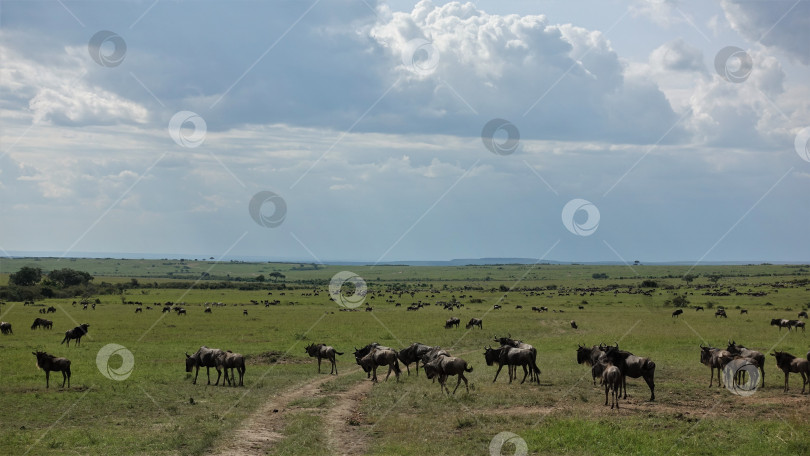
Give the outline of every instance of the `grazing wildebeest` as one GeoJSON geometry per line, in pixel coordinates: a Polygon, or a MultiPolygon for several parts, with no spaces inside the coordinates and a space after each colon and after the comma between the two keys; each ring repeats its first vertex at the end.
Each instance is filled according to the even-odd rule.
{"type": "Polygon", "coordinates": [[[55,307],[51,306],[50,306],[46,309],[46,313],[54,313],[58,310],[55,307]]]}
{"type": "Polygon", "coordinates": [[[438,377],[441,388],[449,394],[449,390],[446,386],[447,376],[458,375],[458,381],[456,386],[453,391],[454,395],[462,380],[464,381],[466,390],[469,393],[468,381],[464,375],[465,372],[473,372],[473,367],[467,367],[467,362],[460,358],[449,356],[441,356],[429,361],[424,367],[427,378],[432,379],[437,376],[438,377]]]}
{"type": "Polygon", "coordinates": [[[13,332],[11,323],[7,322],[0,322],[0,333],[5,334],[3,335],[12,334],[13,336],[13,332]]]}
{"type": "Polygon", "coordinates": [[[654,379],[656,364],[648,358],[636,356],[627,351],[619,350],[618,343],[613,346],[605,347],[605,358],[608,363],[618,367],[621,373],[622,381],[622,387],[624,391],[624,399],[627,399],[626,384],[626,377],[637,378],[642,377],[647,384],[651,392],[650,402],[655,400],[654,391],[655,388],[654,379]]]}
{"type": "Polygon", "coordinates": [[[765,375],[764,370],[765,358],[764,354],[758,351],[749,349],[741,345],[736,344],[735,341],[730,341],[726,350],[733,356],[739,356],[754,360],[760,371],[762,378],[762,386],[764,389],[764,383],[765,375]]]}
{"type": "Polygon", "coordinates": [[[718,388],[721,386],[720,374],[724,367],[733,359],[733,355],[729,351],[710,347],[704,347],[701,343],[700,347],[701,351],[700,362],[710,368],[710,387],[712,386],[714,377],[714,369],[717,369],[718,388]]]}
{"type": "Polygon", "coordinates": [[[187,315],[186,309],[182,308],[183,307],[179,307],[175,309],[177,310],[176,311],[177,315],[187,315]]]}
{"type": "Polygon", "coordinates": [[[788,320],[775,318],[777,319],[772,319],[770,323],[771,326],[778,326],[780,331],[781,331],[781,329],[786,327],[790,332],[790,330],[792,326],[790,322],[792,321],[788,320]]]}
{"type": "Polygon", "coordinates": [[[36,364],[38,368],[43,369],[46,373],[46,388],[49,388],[49,377],[50,371],[60,371],[63,376],[63,383],[62,388],[64,388],[66,381],[69,389],[70,385],[71,370],[70,369],[71,361],[65,358],[59,358],[44,352],[36,351],[38,352],[31,352],[36,356],[37,360],[36,364]]]}
{"type": "Polygon", "coordinates": [[[601,346],[597,346],[595,345],[590,348],[578,344],[577,353],[577,360],[578,364],[586,364],[592,368],[593,384],[595,387],[596,383],[596,378],[601,376],[602,371],[600,370],[594,371],[594,367],[600,363],[600,361],[605,361],[605,353],[601,346]]]}
{"type": "Polygon", "coordinates": [[[673,317],[677,317],[684,313],[682,309],[676,309],[672,314],[671,316],[673,317]]]}
{"type": "Polygon", "coordinates": [[[445,329],[448,329],[454,327],[452,326],[458,327],[460,323],[460,319],[456,317],[452,317],[448,319],[447,319],[445,323],[445,329]]]}
{"type": "Polygon", "coordinates": [[[138,308],[135,308],[135,313],[140,313],[144,310],[140,307],[136,307],[138,308]]]}
{"type": "Polygon", "coordinates": [[[311,344],[304,348],[310,357],[317,357],[318,363],[318,373],[320,373],[321,364],[321,360],[325,358],[330,361],[331,365],[330,374],[338,374],[335,355],[343,355],[344,353],[336,351],[333,347],[322,344],[311,344]]]}
{"type": "Polygon", "coordinates": [[[502,308],[502,306],[497,304],[493,306],[493,310],[498,310],[502,308]]]}
{"type": "Polygon", "coordinates": [[[211,307],[206,307],[204,311],[204,313],[212,313],[212,311],[211,307]]]}
{"type": "Polygon", "coordinates": [[[206,369],[208,379],[208,383],[210,386],[210,368],[214,367],[217,371],[218,376],[215,385],[218,385],[222,371],[217,363],[218,358],[222,355],[223,351],[219,349],[212,349],[202,345],[199,350],[193,355],[188,355],[186,352],[186,372],[191,373],[193,368],[196,368],[195,376],[191,384],[196,384],[196,382],[200,367],[205,367],[206,369]]]}
{"type": "Polygon", "coordinates": [[[165,306],[164,308],[163,306],[162,313],[166,313],[171,311],[172,310],[170,306],[165,306]]]}
{"type": "Polygon", "coordinates": [[[36,318],[33,323],[31,327],[32,330],[41,327],[44,329],[52,329],[53,323],[52,321],[41,318],[36,318]]]}
{"type": "Polygon", "coordinates": [[[748,314],[748,310],[746,309],[741,309],[740,314],[748,314]]]}
{"type": "Polygon", "coordinates": [[[701,306],[696,306],[695,309],[697,311],[701,311],[705,309],[701,306]]]}
{"type": "Polygon", "coordinates": [[[727,318],[727,315],[724,309],[719,309],[714,313],[715,318],[719,316],[722,317],[727,318]]]}
{"type": "Polygon", "coordinates": [[[537,351],[531,344],[525,343],[519,340],[511,339],[511,334],[509,334],[508,337],[494,338],[494,341],[498,342],[501,346],[506,345],[511,346],[517,348],[528,350],[532,352],[532,364],[531,369],[532,381],[535,381],[539,383],[539,375],[540,370],[536,362],[537,351]]]}
{"type": "Polygon", "coordinates": [[[466,328],[466,329],[470,329],[474,326],[478,326],[481,330],[482,328],[482,319],[476,318],[471,318],[469,322],[467,323],[466,328]]]}
{"type": "Polygon", "coordinates": [[[570,324],[573,329],[578,329],[578,327],[575,321],[571,319],[570,324]]]}
{"type": "Polygon", "coordinates": [[[619,409],[619,398],[621,394],[623,376],[619,368],[613,365],[609,364],[604,366],[604,368],[601,374],[601,381],[604,386],[606,399],[605,406],[608,406],[608,394],[610,391],[611,399],[611,409],[615,408],[619,409]]]}
{"type": "Polygon", "coordinates": [[[358,361],[358,364],[365,369],[363,370],[370,369],[372,372],[372,381],[377,383],[376,369],[380,366],[389,366],[389,370],[385,378],[386,382],[393,370],[395,374],[398,383],[401,371],[399,366],[397,352],[392,349],[381,349],[377,347],[358,361]]]}
{"type": "Polygon", "coordinates": [[[243,316],[248,316],[248,312],[245,308],[245,310],[243,310],[243,316]]]}
{"type": "Polygon", "coordinates": [[[798,318],[804,317],[805,318],[809,318],[807,313],[806,311],[802,311],[798,313],[798,318]]]}
{"type": "Polygon", "coordinates": [[[410,346],[403,349],[398,352],[399,359],[406,367],[409,376],[409,364],[416,362],[416,370],[418,376],[419,362],[422,356],[429,351],[432,347],[419,343],[412,343],[410,346]]]}
{"type": "Polygon", "coordinates": [[[244,386],[243,381],[245,370],[245,359],[243,355],[228,350],[224,352],[218,357],[216,361],[220,368],[222,368],[224,372],[223,386],[225,386],[226,382],[230,385],[237,386],[234,370],[235,368],[239,376],[239,381],[238,386],[244,386]],[[231,372],[230,378],[229,379],[228,372],[229,368],[231,372]]]}
{"type": "Polygon", "coordinates": [[[82,337],[87,334],[87,332],[89,325],[85,323],[78,326],[65,332],[65,337],[61,343],[67,342],[68,347],[71,339],[76,339],[76,346],[78,346],[82,337]]]}
{"type": "Polygon", "coordinates": [[[788,392],[788,381],[789,373],[798,373],[802,376],[803,384],[802,393],[804,393],[806,384],[810,383],[810,361],[807,359],[798,358],[786,352],[781,352],[777,351],[770,354],[776,358],[777,365],[785,374],[785,383],[784,392],[788,392]]]}

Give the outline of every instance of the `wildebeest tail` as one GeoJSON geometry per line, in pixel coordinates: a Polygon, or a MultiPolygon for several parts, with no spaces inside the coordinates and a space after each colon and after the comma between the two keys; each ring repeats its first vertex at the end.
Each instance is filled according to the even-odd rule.
{"type": "Polygon", "coordinates": [[[336,351],[334,352],[338,355],[342,355],[345,353],[336,351]]]}
{"type": "Polygon", "coordinates": [[[398,374],[402,373],[400,368],[398,359],[395,359],[394,368],[395,372],[398,374]]]}
{"type": "Polygon", "coordinates": [[[67,341],[69,336],[68,335],[67,333],[64,338],[60,344],[60,345],[65,343],[65,341],[67,341]]]}
{"type": "Polygon", "coordinates": [[[473,371],[473,367],[470,366],[470,367],[464,369],[465,372],[471,372],[473,371]]]}
{"type": "Polygon", "coordinates": [[[644,369],[647,370],[654,370],[656,366],[654,362],[651,360],[647,360],[645,364],[644,365],[644,369]]]}

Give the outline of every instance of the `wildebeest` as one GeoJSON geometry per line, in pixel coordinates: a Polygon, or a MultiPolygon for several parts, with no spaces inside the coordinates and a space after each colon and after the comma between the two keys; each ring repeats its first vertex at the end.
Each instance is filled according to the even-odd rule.
{"type": "Polygon", "coordinates": [[[237,386],[236,379],[234,375],[234,368],[239,375],[239,381],[238,386],[244,386],[243,379],[246,370],[245,367],[245,360],[244,356],[238,353],[234,353],[229,350],[224,352],[217,358],[216,362],[220,368],[224,370],[224,375],[223,386],[225,386],[226,382],[230,385],[237,386]],[[231,372],[230,378],[229,379],[228,372],[229,368],[231,372]]]}
{"type": "Polygon", "coordinates": [[[746,309],[741,309],[740,312],[740,314],[748,314],[748,310],[746,309]]]}
{"type": "Polygon", "coordinates": [[[433,348],[432,347],[416,342],[418,343],[413,343],[408,347],[398,351],[398,355],[399,359],[406,367],[409,376],[409,364],[416,362],[416,370],[418,376],[419,362],[422,356],[433,348]]]}
{"type": "Polygon", "coordinates": [[[765,358],[764,354],[758,351],[749,349],[741,345],[737,345],[735,341],[729,341],[728,346],[726,350],[733,356],[740,356],[744,358],[748,358],[754,360],[760,371],[762,378],[762,387],[764,387],[764,383],[765,375],[764,370],[765,358]]]}
{"type": "Polygon", "coordinates": [[[31,327],[32,330],[41,327],[44,329],[52,329],[53,323],[52,321],[41,318],[35,318],[35,319],[31,327]]]}
{"type": "Polygon", "coordinates": [[[805,318],[809,318],[807,313],[806,311],[802,311],[798,313],[798,318],[804,317],[805,318]]]}
{"type": "Polygon", "coordinates": [[[469,393],[468,381],[464,375],[465,372],[473,372],[473,367],[467,367],[467,362],[460,358],[449,356],[441,356],[429,361],[424,367],[427,378],[432,379],[437,376],[438,377],[441,388],[449,394],[449,390],[446,386],[447,376],[458,375],[458,381],[456,386],[453,391],[454,395],[462,380],[464,381],[466,390],[469,393]]]}
{"type": "Polygon", "coordinates": [[[337,352],[333,347],[322,344],[311,344],[304,348],[310,357],[317,357],[318,363],[318,373],[320,373],[321,365],[321,360],[325,358],[330,361],[331,365],[330,374],[338,374],[335,355],[342,355],[345,353],[337,352]]]}
{"type": "Polygon", "coordinates": [[[590,348],[578,344],[577,353],[577,360],[578,364],[585,364],[593,369],[592,370],[593,384],[596,385],[596,378],[601,376],[601,371],[594,371],[593,367],[605,360],[605,356],[604,351],[601,346],[597,346],[595,345],[590,348]]]}
{"type": "Polygon", "coordinates": [[[135,313],[140,313],[144,310],[140,307],[136,307],[135,309],[135,313]]]}
{"type": "Polygon", "coordinates": [[[196,382],[200,367],[205,367],[206,369],[208,379],[208,383],[210,386],[210,368],[214,367],[217,371],[218,376],[215,385],[218,385],[221,374],[221,369],[217,362],[218,358],[223,355],[223,351],[219,349],[212,349],[202,345],[194,355],[188,355],[186,352],[186,372],[191,373],[193,368],[197,368],[195,374],[192,384],[196,384],[196,382]]]}
{"type": "Polygon", "coordinates": [[[3,335],[12,334],[13,336],[13,332],[11,323],[7,322],[0,322],[0,333],[5,334],[3,335]]]}
{"type": "Polygon", "coordinates": [[[372,372],[372,381],[377,383],[376,369],[380,366],[390,366],[385,379],[386,382],[392,372],[394,372],[398,383],[401,372],[401,370],[399,366],[397,352],[392,349],[380,349],[378,346],[365,356],[358,360],[358,364],[368,372],[369,368],[372,372]]]}
{"type": "Polygon", "coordinates": [[[204,311],[204,313],[212,313],[212,311],[211,307],[206,307],[204,311]]]}
{"type": "Polygon", "coordinates": [[[611,392],[611,409],[615,407],[619,409],[619,396],[621,395],[622,381],[623,376],[619,368],[613,365],[606,365],[601,375],[601,381],[604,386],[606,399],[605,406],[608,406],[608,393],[611,392]]]}
{"type": "Polygon", "coordinates": [[[673,317],[677,317],[682,314],[683,314],[683,310],[681,309],[676,309],[672,314],[671,316],[673,317]]]}
{"type": "Polygon", "coordinates": [[[720,317],[728,318],[727,317],[727,315],[724,309],[719,309],[714,313],[715,318],[719,316],[720,317]]]}
{"type": "Polygon", "coordinates": [[[481,330],[482,328],[482,319],[476,318],[471,318],[469,322],[467,323],[466,328],[466,329],[470,329],[474,326],[478,326],[481,330]]]}
{"type": "Polygon", "coordinates": [[[460,323],[460,319],[456,317],[450,317],[452,318],[447,319],[445,323],[445,329],[448,329],[454,327],[452,326],[458,327],[460,323]]]}
{"type": "Polygon", "coordinates": [[[624,391],[624,399],[627,399],[626,384],[626,377],[637,378],[642,377],[649,387],[651,394],[650,401],[655,401],[654,390],[655,388],[654,379],[656,364],[648,358],[636,356],[629,352],[624,350],[620,350],[617,342],[614,346],[607,346],[604,348],[606,361],[620,369],[622,380],[622,387],[624,391]]]}
{"type": "Polygon", "coordinates": [[[570,324],[573,329],[578,329],[578,327],[575,321],[571,319],[570,324]]]}
{"type": "Polygon", "coordinates": [[[389,347],[381,346],[379,343],[373,342],[360,349],[355,348],[354,354],[357,364],[361,366],[367,374],[367,378],[371,378],[371,368],[364,366],[359,361],[374,350],[379,349],[392,349],[389,347]]]}
{"type": "Polygon", "coordinates": [[[805,330],[805,323],[804,321],[794,320],[790,320],[791,326],[797,328],[802,328],[803,333],[805,330]]]}
{"type": "Polygon", "coordinates": [[[49,377],[50,371],[60,371],[63,376],[63,383],[62,387],[64,388],[66,381],[69,389],[70,385],[71,370],[70,369],[71,361],[65,358],[56,357],[45,352],[31,352],[36,356],[37,360],[36,364],[38,368],[43,369],[46,374],[46,388],[49,388],[49,377]]]}
{"type": "Polygon", "coordinates": [[[489,347],[485,348],[484,354],[487,365],[491,366],[497,362],[499,366],[493,381],[495,382],[499,373],[504,365],[508,367],[509,383],[517,376],[516,370],[517,366],[523,366],[524,374],[521,384],[525,382],[527,375],[531,373],[532,379],[539,378],[540,371],[534,362],[534,355],[530,350],[517,348],[508,345],[504,345],[496,349],[489,347]]]}
{"type": "Polygon", "coordinates": [[[502,308],[502,306],[497,304],[493,306],[493,310],[498,310],[502,308]]]}
{"type": "Polygon", "coordinates": [[[778,326],[780,331],[781,331],[782,328],[788,328],[789,332],[792,326],[791,321],[792,320],[774,318],[776,319],[771,319],[770,325],[773,326],[778,326]]]}
{"type": "Polygon", "coordinates": [[[785,381],[784,392],[788,392],[788,381],[789,373],[799,373],[802,377],[803,383],[802,394],[804,393],[806,384],[810,383],[810,362],[808,359],[798,358],[786,352],[781,352],[777,351],[770,354],[776,358],[777,365],[785,374],[785,381]]]}
{"type": "Polygon", "coordinates": [[[494,341],[499,342],[501,346],[505,345],[527,350],[531,352],[532,356],[531,375],[533,377],[530,379],[539,383],[539,376],[540,370],[536,362],[537,351],[531,344],[525,343],[519,340],[511,339],[511,334],[507,337],[495,338],[494,341]]]}
{"type": "Polygon", "coordinates": [[[162,308],[162,313],[167,313],[171,311],[172,310],[170,306],[166,306],[162,308]]]}
{"type": "Polygon", "coordinates": [[[50,306],[46,309],[46,313],[56,313],[57,309],[55,307],[51,306],[50,306]]]}
{"type": "Polygon", "coordinates": [[[89,324],[84,323],[76,327],[65,332],[65,337],[61,343],[67,342],[68,347],[71,339],[76,339],[76,346],[78,346],[82,337],[87,334],[89,324]]]}
{"type": "Polygon", "coordinates": [[[701,343],[700,347],[701,351],[700,362],[710,368],[710,387],[712,386],[714,377],[714,369],[717,369],[718,388],[721,386],[720,374],[724,367],[733,359],[733,355],[729,351],[710,347],[704,347],[701,343]]]}
{"type": "Polygon", "coordinates": [[[176,307],[178,308],[175,308],[177,315],[187,315],[186,309],[185,309],[181,307],[176,307]]]}

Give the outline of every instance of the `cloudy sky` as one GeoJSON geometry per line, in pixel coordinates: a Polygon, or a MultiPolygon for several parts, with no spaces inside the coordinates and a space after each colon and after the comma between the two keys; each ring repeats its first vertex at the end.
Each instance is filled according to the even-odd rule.
{"type": "Polygon", "coordinates": [[[76,2],[64,1],[2,1],[0,24],[0,252],[177,254],[221,258],[250,256],[301,261],[381,261],[495,257],[526,257],[568,261],[810,261],[810,148],[810,1],[783,0],[480,1],[476,2],[340,0],[252,1],[154,1],[76,2]]]}

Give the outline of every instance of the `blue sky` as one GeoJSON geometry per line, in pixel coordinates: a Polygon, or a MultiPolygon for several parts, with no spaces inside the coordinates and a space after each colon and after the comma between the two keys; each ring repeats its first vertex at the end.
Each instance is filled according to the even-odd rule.
{"type": "Polygon", "coordinates": [[[528,257],[567,261],[810,261],[808,241],[810,173],[807,144],[810,121],[810,1],[537,1],[421,2],[361,0],[202,2],[152,0],[104,2],[2,1],[0,9],[0,252],[118,252],[206,256],[251,256],[300,261],[381,261],[495,257],[528,257]]]}

